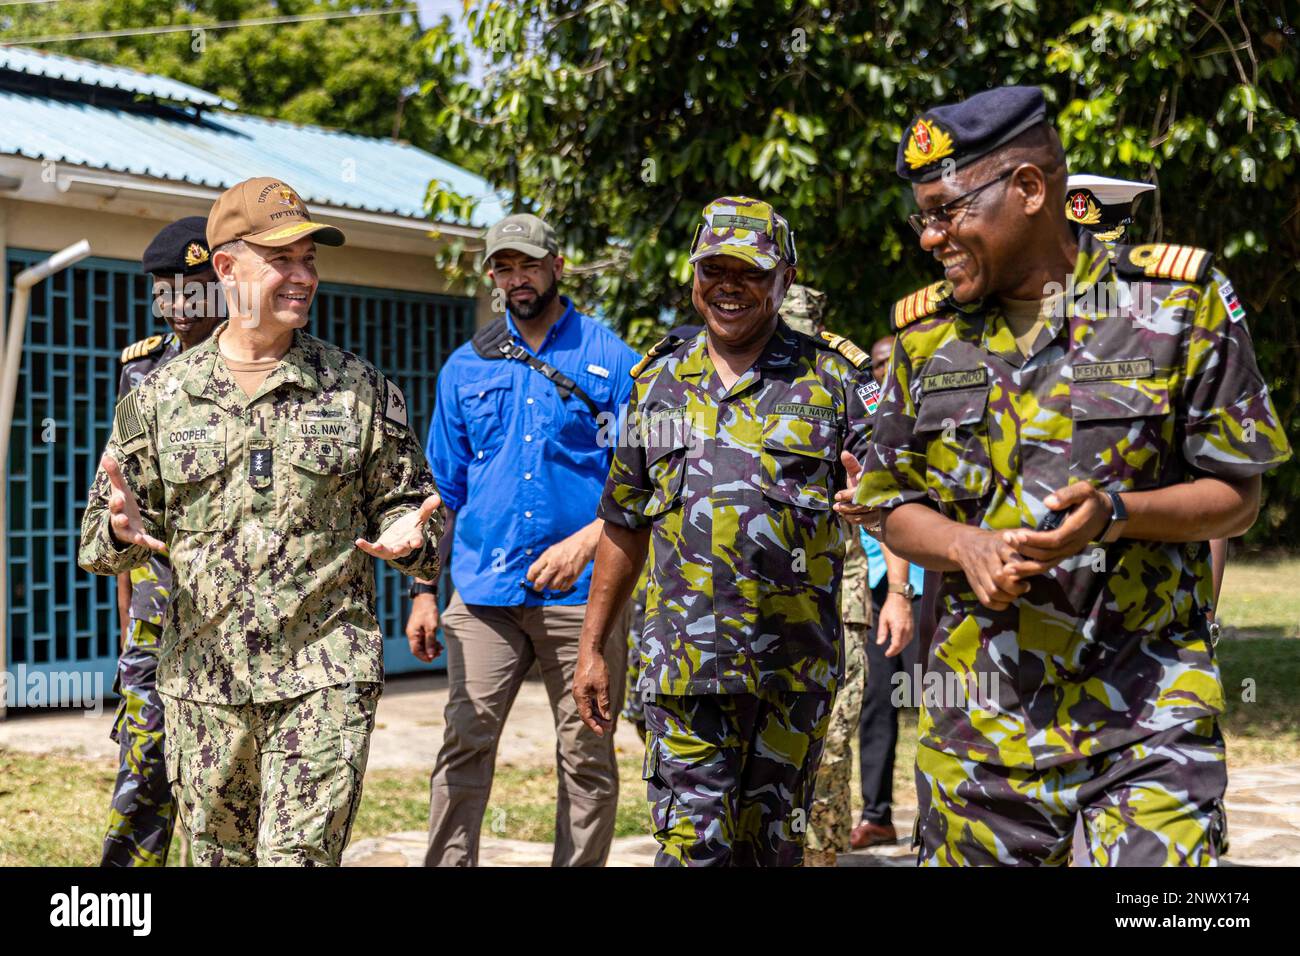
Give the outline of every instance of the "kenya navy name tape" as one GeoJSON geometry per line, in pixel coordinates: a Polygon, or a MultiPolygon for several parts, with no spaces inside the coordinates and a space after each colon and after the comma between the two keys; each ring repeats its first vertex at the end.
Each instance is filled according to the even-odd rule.
{"type": "Polygon", "coordinates": [[[1082,383],[1101,381],[1148,378],[1153,377],[1155,369],[1153,360],[1149,358],[1078,364],[1072,367],[1073,381],[1082,383]]]}
{"type": "Polygon", "coordinates": [[[774,411],[776,415],[790,415],[834,421],[836,416],[834,409],[828,407],[798,403],[776,404],[774,411]]]}

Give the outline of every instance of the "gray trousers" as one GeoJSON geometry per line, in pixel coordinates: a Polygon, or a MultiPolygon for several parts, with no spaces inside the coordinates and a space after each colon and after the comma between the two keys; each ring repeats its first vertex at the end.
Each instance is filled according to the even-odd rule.
{"type": "MultiPolygon", "coordinates": [[[[585,606],[501,607],[465,604],[457,593],[441,619],[446,640],[450,694],[445,712],[446,734],[431,777],[430,830],[426,866],[474,866],[478,861],[480,831],[490,794],[498,745],[503,726],[521,685],[535,661],[540,667],[556,726],[558,785],[553,866],[599,866],[605,863],[613,836],[618,793],[618,770],[612,731],[600,738],[582,723],[571,693],[585,606]]],[[[623,699],[626,614],[605,645],[614,715],[623,699]]]]}

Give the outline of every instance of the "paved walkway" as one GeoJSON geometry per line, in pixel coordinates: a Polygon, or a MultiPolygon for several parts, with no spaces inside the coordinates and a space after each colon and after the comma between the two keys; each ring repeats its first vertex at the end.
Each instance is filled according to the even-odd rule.
{"type": "MultiPolygon", "coordinates": [[[[1226,862],[1237,865],[1300,866],[1300,763],[1230,769],[1227,799],[1231,848],[1226,862]]],[[[443,675],[399,676],[390,681],[379,707],[369,762],[369,769],[431,768],[444,732],[442,713],[448,689],[443,675]]],[[[0,722],[0,748],[37,753],[61,752],[96,761],[114,761],[118,748],[107,738],[113,711],[108,707],[100,715],[87,717],[78,712],[25,713],[0,722]]],[[[527,680],[519,693],[500,744],[499,763],[520,766],[547,764],[554,760],[555,737],[550,707],[540,680],[527,680]]],[[[425,833],[409,832],[355,842],[345,854],[345,865],[366,866],[421,865],[425,833]]],[[[496,866],[550,865],[551,844],[483,838],[480,862],[496,866]]],[[[905,840],[898,845],[842,855],[841,866],[912,866],[913,855],[905,840]]],[[[616,839],[609,863],[615,866],[646,866],[652,863],[656,845],[650,836],[616,839]]],[[[895,822],[900,835],[910,834],[915,808],[914,800],[895,806],[895,822]]],[[[636,752],[642,746],[633,729],[620,721],[617,744],[622,752],[636,752]]]]}

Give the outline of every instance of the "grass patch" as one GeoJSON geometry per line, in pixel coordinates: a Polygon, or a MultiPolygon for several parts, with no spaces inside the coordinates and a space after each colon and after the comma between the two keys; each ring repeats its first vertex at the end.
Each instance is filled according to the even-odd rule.
{"type": "Polygon", "coordinates": [[[1300,561],[1300,557],[1269,561],[1229,560],[1226,567],[1220,602],[1219,619],[1227,630],[1235,631],[1241,636],[1266,636],[1288,638],[1300,637],[1300,561]]]}
{"type": "MultiPolygon", "coordinates": [[[[485,837],[541,842],[554,842],[557,777],[554,765],[528,767],[498,765],[482,829],[485,837]]],[[[352,840],[427,828],[428,796],[428,772],[411,770],[382,770],[368,774],[352,840]]],[[[642,761],[639,756],[619,759],[620,793],[615,825],[615,837],[650,833],[648,805],[645,798],[645,784],[641,777],[642,761]]]]}
{"type": "Polygon", "coordinates": [[[108,820],[109,802],[115,775],[114,765],[62,755],[36,755],[0,748],[0,866],[81,866],[98,865],[108,820]]]}

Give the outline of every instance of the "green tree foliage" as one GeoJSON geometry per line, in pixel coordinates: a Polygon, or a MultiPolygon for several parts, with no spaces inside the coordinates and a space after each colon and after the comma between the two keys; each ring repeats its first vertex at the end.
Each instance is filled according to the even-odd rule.
{"type": "Polygon", "coordinates": [[[433,137],[430,111],[423,100],[409,97],[432,70],[417,42],[421,30],[411,15],[398,14],[219,30],[203,30],[204,25],[269,17],[410,7],[404,0],[367,0],[362,4],[333,0],[63,0],[56,3],[0,7],[0,39],[11,43],[33,38],[92,32],[181,25],[193,27],[183,32],[39,44],[35,49],[113,63],[175,78],[230,99],[246,112],[336,128],[363,135],[397,137],[425,146],[433,137]]]}
{"type": "MultiPolygon", "coordinates": [[[[436,126],[448,145],[478,160],[479,172],[550,217],[579,261],[587,304],[598,305],[636,341],[653,333],[664,311],[689,318],[687,248],[700,207],[719,194],[744,193],[772,198],[797,229],[802,276],[829,294],[831,325],[867,342],[885,331],[891,302],[939,276],[936,264],[920,250],[903,217],[912,209],[910,191],[893,173],[899,135],[917,109],[1008,83],[1040,84],[1056,116],[1073,169],[1156,181],[1161,190],[1140,208],[1137,237],[1204,245],[1214,250],[1248,308],[1266,377],[1295,444],[1300,444],[1300,307],[1300,86],[1295,6],[1282,0],[1139,0],[1064,4],[1033,0],[970,0],[960,3],[830,0],[522,0],[473,4],[469,17],[472,44],[488,62],[482,82],[429,80],[423,94],[438,108],[436,126]]],[[[1300,543],[1300,469],[1294,462],[1269,478],[1265,512],[1256,539],[1300,543]]],[[[467,51],[444,29],[425,36],[430,62],[463,66],[467,51]]]]}

